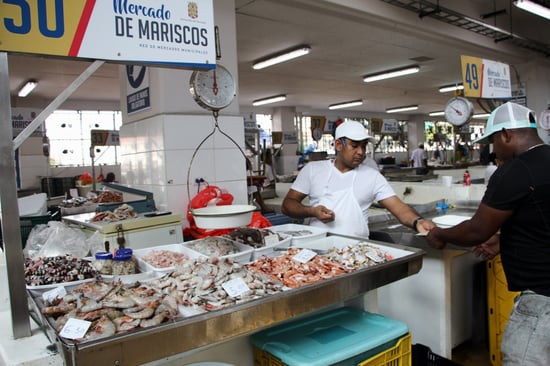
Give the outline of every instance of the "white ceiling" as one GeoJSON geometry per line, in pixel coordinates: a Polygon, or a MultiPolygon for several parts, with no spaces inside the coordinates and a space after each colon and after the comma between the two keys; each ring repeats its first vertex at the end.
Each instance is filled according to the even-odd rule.
{"type": "MultiPolygon", "coordinates": [[[[461,82],[460,55],[465,54],[508,63],[516,70],[521,70],[533,57],[550,64],[550,21],[514,8],[509,0],[422,1],[358,0],[235,0],[239,83],[239,103],[242,108],[251,109],[252,100],[279,94],[287,94],[287,100],[270,106],[290,106],[302,111],[327,110],[329,104],[358,99],[364,99],[364,105],[349,109],[356,111],[381,112],[390,107],[417,104],[421,107],[416,113],[426,114],[435,110],[441,110],[451,95],[438,93],[439,86],[461,82]],[[515,40],[494,41],[494,32],[488,36],[476,33],[403,8],[405,6],[428,6],[438,4],[444,9],[482,21],[513,33],[515,40]],[[252,70],[252,61],[299,44],[309,44],[312,49],[310,54],[302,58],[261,70],[252,70]],[[421,71],[414,75],[367,84],[361,80],[364,75],[411,64],[421,65],[421,71]],[[536,42],[545,52],[533,51],[523,46],[516,46],[519,37],[536,42]],[[500,15],[482,20],[482,15],[502,9],[506,12],[500,15]],[[353,4],[353,8],[342,4],[353,4]]],[[[10,90],[13,106],[29,106],[42,107],[52,100],[86,69],[88,62],[63,60],[31,56],[9,55],[10,90]],[[27,79],[39,79],[39,84],[30,97],[24,99],[16,97],[16,92],[27,79]]],[[[118,65],[105,64],[71,96],[72,105],[84,100],[100,109],[119,104],[118,65]]],[[[476,111],[481,112],[483,108],[476,104],[476,111]]],[[[544,0],[549,8],[550,0],[544,0]]]]}

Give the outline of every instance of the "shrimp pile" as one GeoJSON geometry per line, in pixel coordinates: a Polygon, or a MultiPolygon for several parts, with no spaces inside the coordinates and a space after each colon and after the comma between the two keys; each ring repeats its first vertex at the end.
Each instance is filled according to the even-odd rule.
{"type": "Polygon", "coordinates": [[[331,259],[342,264],[346,268],[350,270],[354,270],[359,268],[366,267],[386,262],[393,259],[392,256],[378,247],[366,242],[362,242],[355,244],[346,246],[340,249],[335,247],[329,249],[327,255],[331,259]]]}
{"type": "Polygon", "coordinates": [[[273,258],[263,257],[245,266],[254,272],[261,273],[280,281],[287,287],[294,288],[313,283],[340,275],[348,272],[349,270],[339,262],[332,259],[325,255],[318,255],[314,257],[309,261],[304,263],[292,259],[302,249],[290,247],[283,255],[273,258]]]}
{"type": "Polygon", "coordinates": [[[252,273],[240,264],[229,259],[199,257],[180,266],[176,266],[176,270],[159,280],[161,287],[169,286],[169,292],[174,294],[179,303],[186,309],[200,312],[209,311],[263,297],[272,294],[283,291],[283,286],[281,282],[252,273]],[[239,278],[243,280],[249,290],[235,297],[230,297],[222,286],[227,282],[239,278]]]}

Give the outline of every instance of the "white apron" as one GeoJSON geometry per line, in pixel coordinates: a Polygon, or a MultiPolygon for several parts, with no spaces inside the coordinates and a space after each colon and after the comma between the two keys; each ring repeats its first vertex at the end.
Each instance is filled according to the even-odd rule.
{"type": "Polygon", "coordinates": [[[349,172],[354,175],[350,187],[337,191],[330,190],[330,180],[332,176],[332,171],[333,167],[331,167],[326,185],[324,188],[323,196],[318,205],[322,205],[335,212],[335,220],[326,224],[315,218],[311,218],[310,225],[327,229],[331,232],[345,235],[358,236],[368,238],[369,234],[369,228],[358,202],[354,194],[353,189],[356,177],[356,171],[349,172]]]}

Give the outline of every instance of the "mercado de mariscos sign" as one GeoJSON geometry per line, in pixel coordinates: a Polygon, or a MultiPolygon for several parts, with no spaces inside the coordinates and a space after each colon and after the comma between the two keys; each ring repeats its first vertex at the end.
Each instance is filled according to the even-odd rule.
{"type": "Polygon", "coordinates": [[[147,0],[119,0],[107,1],[85,0],[2,0],[0,4],[0,51],[14,52],[104,60],[125,63],[134,63],[163,66],[210,69],[215,67],[216,59],[216,50],[212,0],[196,0],[192,1],[170,0],[159,1],[147,0]]]}

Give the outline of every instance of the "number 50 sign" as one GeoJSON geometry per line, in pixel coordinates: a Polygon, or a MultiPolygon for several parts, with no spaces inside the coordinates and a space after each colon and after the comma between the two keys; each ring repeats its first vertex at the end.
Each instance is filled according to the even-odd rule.
{"type": "Polygon", "coordinates": [[[464,96],[478,98],[511,98],[510,66],[506,64],[474,57],[461,55],[462,76],[464,88],[464,96]]]}

